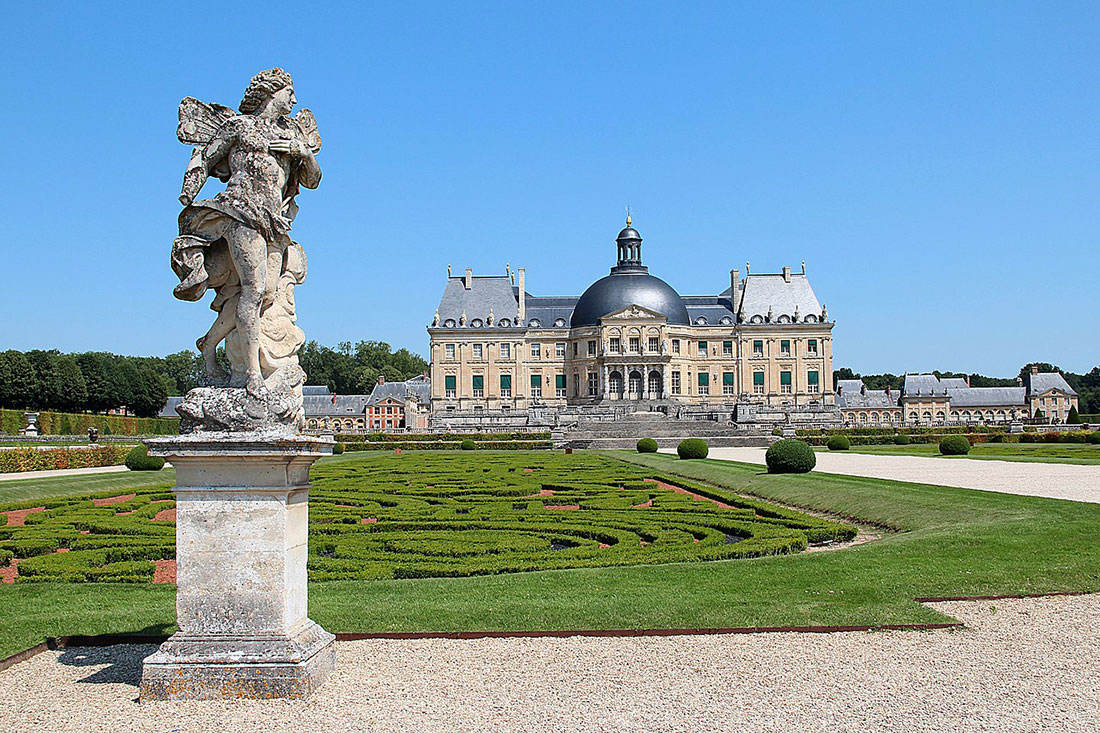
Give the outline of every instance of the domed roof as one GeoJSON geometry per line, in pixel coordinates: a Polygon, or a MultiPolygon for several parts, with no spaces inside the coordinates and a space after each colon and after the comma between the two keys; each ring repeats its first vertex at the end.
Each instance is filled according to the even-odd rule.
{"type": "Polygon", "coordinates": [[[571,327],[596,325],[603,316],[635,305],[664,315],[670,324],[688,325],[689,321],[688,313],[679,294],[663,280],[648,273],[648,268],[641,264],[641,235],[631,226],[628,218],[627,225],[619,234],[616,240],[618,247],[618,262],[608,275],[590,285],[576,303],[571,318],[571,327]]]}

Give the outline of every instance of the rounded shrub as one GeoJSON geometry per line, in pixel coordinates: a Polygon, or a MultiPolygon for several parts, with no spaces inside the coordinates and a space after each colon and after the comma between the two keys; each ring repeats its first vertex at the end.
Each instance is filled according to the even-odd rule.
{"type": "Polygon", "coordinates": [[[909,445],[911,441],[909,434],[898,434],[893,437],[893,443],[896,445],[909,445]]]}
{"type": "Polygon", "coordinates": [[[808,473],[816,466],[816,457],[812,448],[805,442],[795,439],[785,439],[776,442],[767,450],[766,461],[769,473],[808,473]]]}
{"type": "Polygon", "coordinates": [[[941,454],[946,455],[964,455],[968,454],[971,447],[970,443],[966,436],[960,435],[949,435],[940,440],[939,447],[941,454]]]}
{"type": "Polygon", "coordinates": [[[638,453],[656,453],[658,449],[658,445],[655,439],[649,438],[643,438],[637,441],[636,448],[638,453]]]}
{"type": "Polygon", "coordinates": [[[470,439],[463,439],[460,444],[460,450],[475,450],[476,446],[474,440],[470,439]]]}
{"type": "Polygon", "coordinates": [[[336,442],[333,447],[333,454],[338,455],[343,454],[345,450],[345,444],[342,442],[336,442]]]}
{"type": "Polygon", "coordinates": [[[1096,445],[1100,444],[1100,431],[1095,431],[1090,433],[1087,437],[1087,442],[1091,444],[1096,445]]]}
{"type": "Polygon", "coordinates": [[[680,442],[677,448],[677,453],[680,459],[701,459],[706,458],[709,452],[709,448],[707,444],[704,440],[696,438],[689,438],[680,442]]]}
{"type": "Polygon", "coordinates": [[[162,469],[165,463],[164,459],[160,457],[149,456],[146,445],[138,445],[131,450],[127,455],[125,459],[125,464],[127,468],[133,471],[158,471],[162,469]]]}
{"type": "Polygon", "coordinates": [[[1004,433],[996,433],[990,436],[989,443],[1002,443],[1006,442],[1004,433]]]}
{"type": "Polygon", "coordinates": [[[835,435],[830,437],[827,443],[827,448],[831,451],[838,451],[849,450],[851,446],[849,438],[843,435],[835,435]]]}

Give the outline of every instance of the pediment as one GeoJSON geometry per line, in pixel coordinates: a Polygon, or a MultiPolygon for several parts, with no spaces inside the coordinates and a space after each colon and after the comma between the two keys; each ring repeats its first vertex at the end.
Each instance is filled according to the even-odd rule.
{"type": "Polygon", "coordinates": [[[665,321],[668,319],[662,314],[635,304],[634,304],[602,316],[599,320],[602,322],[609,321],[644,320],[651,321],[665,321]]]}

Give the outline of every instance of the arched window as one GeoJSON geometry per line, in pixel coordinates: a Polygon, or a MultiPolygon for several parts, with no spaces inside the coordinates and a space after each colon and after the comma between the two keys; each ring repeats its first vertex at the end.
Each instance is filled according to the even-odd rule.
{"type": "Polygon", "coordinates": [[[630,372],[629,377],[628,390],[630,397],[637,399],[642,397],[642,378],[641,373],[635,370],[630,372]]]}
{"type": "Polygon", "coordinates": [[[660,372],[653,370],[649,372],[647,390],[650,394],[650,398],[659,398],[662,391],[662,383],[663,381],[660,372]]]}
{"type": "Polygon", "coordinates": [[[620,397],[623,393],[623,378],[621,373],[617,370],[610,373],[608,379],[609,392],[613,395],[620,397]]]}

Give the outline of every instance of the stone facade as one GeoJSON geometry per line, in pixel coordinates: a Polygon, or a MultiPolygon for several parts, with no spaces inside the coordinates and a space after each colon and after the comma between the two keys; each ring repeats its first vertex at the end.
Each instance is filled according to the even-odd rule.
{"type": "Polygon", "coordinates": [[[748,403],[778,406],[832,405],[832,322],[814,294],[803,269],[772,274],[731,273],[730,287],[716,296],[680,296],[641,265],[641,238],[629,223],[616,240],[620,258],[610,275],[595,283],[580,297],[536,297],[527,292],[525,269],[499,276],[475,277],[471,270],[449,280],[430,328],[431,402],[433,416],[483,412],[497,415],[541,409],[626,403],[703,406],[748,403]]]}
{"type": "Polygon", "coordinates": [[[401,382],[386,382],[382,377],[369,395],[333,395],[326,386],[305,386],[304,391],[304,405],[307,431],[312,432],[355,433],[424,430],[428,429],[430,382],[426,374],[401,382]]]}
{"type": "Polygon", "coordinates": [[[971,387],[965,378],[939,378],[932,374],[906,374],[902,390],[870,390],[859,380],[840,380],[837,385],[836,403],[840,410],[845,425],[855,427],[956,425],[977,424],[1001,424],[1034,419],[1036,409],[1042,410],[1043,422],[1063,423],[1068,417],[1070,408],[1077,406],[1077,394],[1058,373],[1042,373],[1034,369],[1027,379],[1018,379],[1016,387],[971,387]]]}

